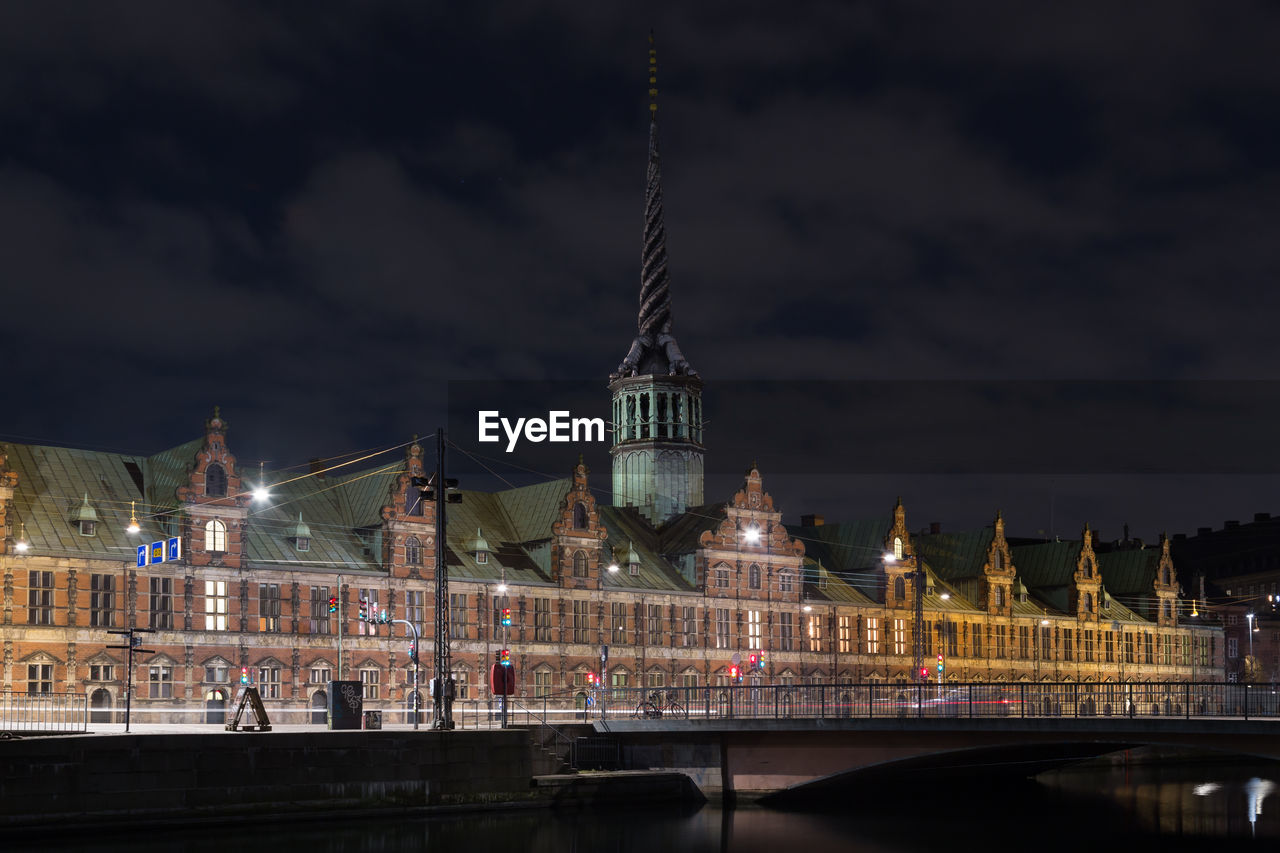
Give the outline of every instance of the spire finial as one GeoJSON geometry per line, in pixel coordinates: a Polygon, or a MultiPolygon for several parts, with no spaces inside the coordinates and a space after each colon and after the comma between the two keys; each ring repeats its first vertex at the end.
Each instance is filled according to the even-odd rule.
{"type": "Polygon", "coordinates": [[[649,35],[649,90],[650,102],[649,106],[651,121],[656,121],[657,103],[657,70],[656,49],[654,41],[654,33],[651,28],[649,35]]]}

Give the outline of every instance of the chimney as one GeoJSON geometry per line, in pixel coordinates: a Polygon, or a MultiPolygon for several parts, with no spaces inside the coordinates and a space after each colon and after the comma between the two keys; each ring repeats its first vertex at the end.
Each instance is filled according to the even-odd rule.
{"type": "Polygon", "coordinates": [[[323,476],[324,465],[321,459],[317,457],[309,459],[309,474],[314,475],[323,476]]]}
{"type": "Polygon", "coordinates": [[[941,526],[940,522],[930,522],[929,529],[930,534],[935,535],[940,534],[941,530],[941,526]]]}
{"type": "Polygon", "coordinates": [[[806,527],[816,527],[824,525],[824,516],[820,514],[807,514],[801,516],[801,526],[806,527]]]}

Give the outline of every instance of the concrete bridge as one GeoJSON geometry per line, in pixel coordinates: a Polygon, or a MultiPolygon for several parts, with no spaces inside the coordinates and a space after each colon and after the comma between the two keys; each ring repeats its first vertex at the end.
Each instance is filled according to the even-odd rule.
{"type": "Polygon", "coordinates": [[[608,719],[594,723],[596,737],[616,741],[623,769],[676,769],[687,773],[709,797],[731,801],[756,800],[782,807],[818,802],[852,786],[883,784],[925,775],[934,785],[953,777],[970,781],[980,772],[983,779],[1022,778],[1062,765],[1138,746],[1188,748],[1280,760],[1280,720],[1205,717],[925,718],[801,719],[608,719]]]}

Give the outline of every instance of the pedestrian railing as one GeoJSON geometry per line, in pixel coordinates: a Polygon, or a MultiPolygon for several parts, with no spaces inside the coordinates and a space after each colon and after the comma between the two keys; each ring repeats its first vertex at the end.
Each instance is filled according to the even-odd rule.
{"type": "Polygon", "coordinates": [[[74,693],[19,693],[8,691],[0,691],[0,733],[73,733],[86,732],[88,724],[88,703],[86,695],[74,693]]]}
{"type": "MultiPolygon", "coordinates": [[[[884,683],[785,685],[741,685],[662,688],[682,709],[681,718],[697,719],[878,718],[1141,717],[1192,717],[1280,718],[1280,684],[1148,682],[1134,683],[1085,683],[989,682],[985,683],[896,685],[884,683]]],[[[653,688],[610,688],[597,698],[600,718],[662,719],[665,715],[639,712],[653,692],[653,688]]]]}

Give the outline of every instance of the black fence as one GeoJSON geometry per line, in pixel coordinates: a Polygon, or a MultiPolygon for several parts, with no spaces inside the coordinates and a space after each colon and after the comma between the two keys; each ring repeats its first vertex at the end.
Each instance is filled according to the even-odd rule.
{"type": "Polygon", "coordinates": [[[1114,684],[1017,682],[1013,683],[927,684],[898,685],[882,683],[789,685],[743,685],[684,688],[611,688],[597,697],[598,710],[590,715],[597,718],[676,719],[896,718],[1105,717],[1206,717],[1257,718],[1280,717],[1280,687],[1276,684],[1198,683],[1118,683],[1114,684]]]}

